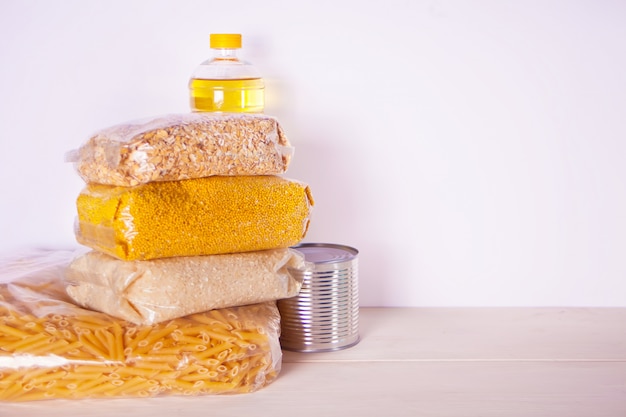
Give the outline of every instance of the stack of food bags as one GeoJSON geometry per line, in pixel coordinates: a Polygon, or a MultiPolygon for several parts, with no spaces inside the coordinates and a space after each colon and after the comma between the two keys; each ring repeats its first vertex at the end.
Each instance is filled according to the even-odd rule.
{"type": "Polygon", "coordinates": [[[191,113],[164,116],[148,121],[118,125],[100,131],[83,144],[70,158],[87,185],[77,198],[76,240],[91,250],[74,257],[64,271],[64,280],[26,280],[10,283],[19,292],[0,287],[4,307],[0,335],[0,355],[16,366],[1,366],[0,399],[21,400],[44,398],[64,398],[175,395],[252,392],[273,381],[280,371],[281,355],[279,342],[280,318],[275,301],[297,295],[302,284],[297,277],[307,266],[303,255],[290,247],[305,238],[313,202],[308,185],[279,176],[286,171],[293,151],[276,119],[265,115],[191,113]],[[31,358],[25,367],[17,363],[24,357],[31,358]]]}

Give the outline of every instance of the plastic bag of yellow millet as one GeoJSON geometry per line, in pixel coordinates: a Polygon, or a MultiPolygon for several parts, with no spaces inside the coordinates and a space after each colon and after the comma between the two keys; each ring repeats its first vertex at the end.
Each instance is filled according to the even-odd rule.
{"type": "Polygon", "coordinates": [[[122,187],[89,183],[77,198],[78,214],[75,233],[79,243],[123,260],[144,260],[177,256],[191,256],[252,251],[288,247],[299,243],[306,235],[314,202],[308,185],[282,177],[270,176],[217,176],[179,181],[153,182],[133,187],[122,187]]]}

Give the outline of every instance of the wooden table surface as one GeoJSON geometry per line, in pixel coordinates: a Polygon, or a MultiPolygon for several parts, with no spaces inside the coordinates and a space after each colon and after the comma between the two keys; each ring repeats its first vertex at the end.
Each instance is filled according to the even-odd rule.
{"type": "Polygon", "coordinates": [[[212,416],[366,416],[387,417],[402,416],[541,417],[545,416],[564,417],[626,417],[626,308],[362,308],[360,312],[360,344],[344,350],[325,353],[304,353],[284,352],[282,369],[278,379],[256,393],[226,396],[168,397],[144,399],[84,400],[56,400],[25,403],[4,403],[0,405],[0,416],[22,417],[41,416],[105,416],[109,417],[212,416]]]}

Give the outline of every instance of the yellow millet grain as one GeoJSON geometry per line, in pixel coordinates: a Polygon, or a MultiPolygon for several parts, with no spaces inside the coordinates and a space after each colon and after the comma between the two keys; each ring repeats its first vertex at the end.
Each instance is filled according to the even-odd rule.
{"type": "Polygon", "coordinates": [[[305,236],[308,228],[311,209],[314,203],[309,187],[305,184],[277,176],[217,176],[179,181],[153,182],[133,187],[122,187],[89,183],[77,198],[78,219],[76,230],[77,242],[124,260],[144,260],[177,256],[191,256],[241,252],[288,247],[299,243],[305,236]]]}

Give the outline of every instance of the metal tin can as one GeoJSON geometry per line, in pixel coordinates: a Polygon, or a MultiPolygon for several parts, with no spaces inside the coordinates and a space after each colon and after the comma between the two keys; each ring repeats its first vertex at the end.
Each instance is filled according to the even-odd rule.
{"type": "Polygon", "coordinates": [[[281,317],[281,332],[280,341],[282,349],[301,352],[320,352],[337,350],[347,348],[359,342],[358,322],[359,311],[357,250],[348,246],[323,243],[304,243],[292,248],[301,252],[312,265],[312,269],[293,272],[302,275],[302,289],[297,296],[277,301],[278,307],[281,317]]]}

